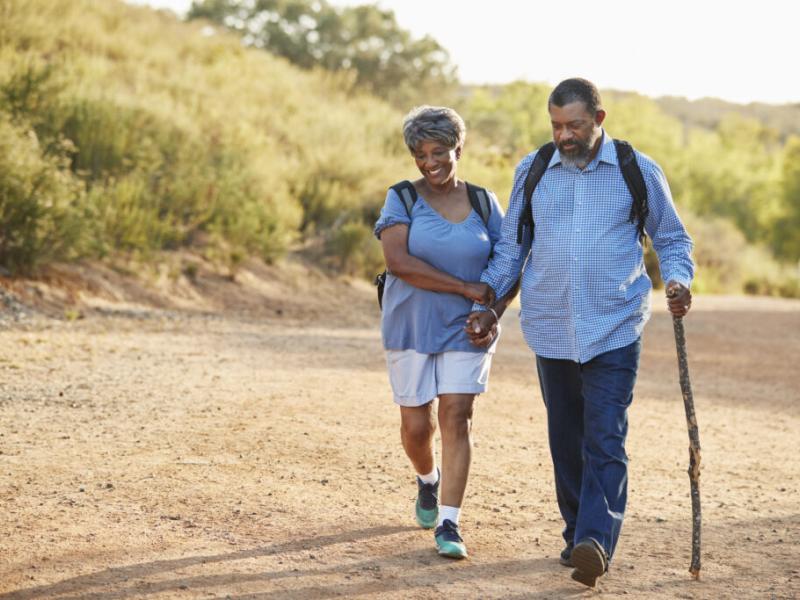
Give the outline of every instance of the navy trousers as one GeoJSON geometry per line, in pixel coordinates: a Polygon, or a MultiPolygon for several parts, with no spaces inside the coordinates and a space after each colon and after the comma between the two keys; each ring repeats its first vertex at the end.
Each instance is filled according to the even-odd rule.
{"type": "Polygon", "coordinates": [[[625,446],[628,425],[627,410],[632,400],[641,347],[641,339],[627,346],[604,353],[583,364],[568,360],[550,359],[536,356],[537,368],[542,392],[547,411],[549,442],[554,467],[557,502],[565,524],[563,535],[567,544],[577,543],[587,538],[593,538],[604,548],[610,560],[613,555],[622,525],[627,496],[627,458],[625,446]]]}

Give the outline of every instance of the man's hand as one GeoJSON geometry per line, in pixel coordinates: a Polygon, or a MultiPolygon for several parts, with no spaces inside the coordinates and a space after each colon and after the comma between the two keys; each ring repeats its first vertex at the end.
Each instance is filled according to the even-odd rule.
{"type": "Polygon", "coordinates": [[[495,291],[487,284],[482,282],[470,283],[469,282],[464,284],[464,290],[462,293],[465,297],[477,303],[487,306],[494,304],[495,298],[495,291]]]}
{"type": "Polygon", "coordinates": [[[471,343],[480,347],[487,347],[492,343],[497,334],[497,323],[491,311],[476,311],[469,315],[464,329],[470,338],[471,343]]]}
{"type": "Polygon", "coordinates": [[[671,281],[667,283],[665,290],[667,297],[668,309],[674,317],[682,317],[687,314],[691,306],[692,298],[691,291],[683,285],[675,281],[671,281]]]}

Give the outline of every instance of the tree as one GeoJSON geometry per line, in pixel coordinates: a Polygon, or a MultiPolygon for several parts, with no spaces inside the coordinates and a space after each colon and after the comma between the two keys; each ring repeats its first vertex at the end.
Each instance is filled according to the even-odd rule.
{"type": "Polygon", "coordinates": [[[351,71],[355,73],[355,85],[388,100],[396,106],[407,109],[412,102],[422,100],[440,102],[451,97],[457,85],[456,69],[450,62],[448,53],[432,38],[413,39],[409,32],[399,27],[392,12],[370,5],[336,9],[323,0],[195,0],[189,13],[189,19],[206,18],[240,34],[244,44],[264,49],[281,56],[304,68],[320,67],[332,71],[351,71]]]}
{"type": "Polygon", "coordinates": [[[793,261],[800,261],[800,137],[791,136],[787,141],[783,154],[782,175],[782,211],[775,228],[775,248],[778,255],[793,261]]]}
{"type": "Polygon", "coordinates": [[[469,130],[485,141],[487,145],[507,157],[512,157],[514,161],[551,139],[551,127],[547,110],[547,100],[550,91],[548,85],[521,81],[517,81],[501,86],[480,86],[469,88],[469,96],[460,106],[467,121],[469,130]]]}

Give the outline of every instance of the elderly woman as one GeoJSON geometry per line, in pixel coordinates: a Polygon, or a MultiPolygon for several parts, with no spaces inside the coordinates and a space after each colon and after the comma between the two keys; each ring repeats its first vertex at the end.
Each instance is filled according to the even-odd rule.
{"type": "Polygon", "coordinates": [[[440,555],[456,558],[467,557],[467,551],[459,531],[459,517],[471,460],[471,423],[475,396],[487,390],[490,366],[499,331],[495,323],[490,331],[467,331],[465,324],[473,302],[488,304],[498,319],[517,290],[493,306],[490,288],[478,280],[500,235],[503,211],[493,194],[457,178],[457,163],[462,154],[465,137],[464,121],[452,108],[424,106],[413,110],[404,118],[403,135],[422,178],[390,187],[374,232],[381,241],[387,267],[382,316],[382,336],[395,403],[400,406],[402,444],[417,474],[416,520],[422,528],[435,528],[435,541],[440,555]],[[433,444],[435,428],[433,401],[437,399],[442,443],[441,472],[436,466],[433,444]],[[481,207],[474,200],[483,194],[486,206],[481,207]]]}

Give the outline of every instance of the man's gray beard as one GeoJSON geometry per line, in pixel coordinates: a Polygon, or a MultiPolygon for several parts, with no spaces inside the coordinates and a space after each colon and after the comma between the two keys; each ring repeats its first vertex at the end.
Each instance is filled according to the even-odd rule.
{"type": "Polygon", "coordinates": [[[586,152],[582,152],[574,156],[570,156],[562,153],[560,155],[562,165],[573,168],[583,170],[588,164],[591,153],[591,148],[586,152]]]}
{"type": "Polygon", "coordinates": [[[589,164],[591,155],[594,147],[598,139],[602,136],[602,131],[597,131],[585,145],[579,143],[580,151],[572,156],[560,152],[561,163],[566,166],[583,170],[589,164]]]}

